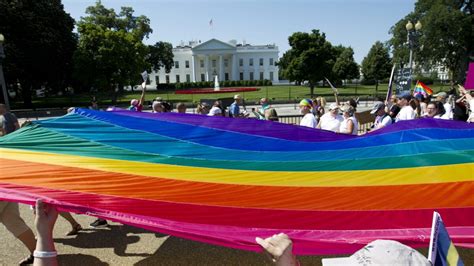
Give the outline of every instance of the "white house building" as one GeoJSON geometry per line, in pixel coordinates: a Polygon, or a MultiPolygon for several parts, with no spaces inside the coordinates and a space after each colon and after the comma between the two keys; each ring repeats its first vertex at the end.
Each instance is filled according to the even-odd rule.
{"type": "Polygon", "coordinates": [[[174,60],[174,64],[169,74],[164,69],[154,72],[150,75],[150,84],[188,82],[213,81],[216,75],[220,81],[229,80],[262,80],[266,79],[270,80],[274,83],[278,83],[278,67],[275,65],[278,60],[278,47],[274,45],[259,45],[239,44],[235,41],[225,42],[216,39],[212,39],[203,43],[191,42],[187,45],[181,45],[173,48],[174,60]]]}

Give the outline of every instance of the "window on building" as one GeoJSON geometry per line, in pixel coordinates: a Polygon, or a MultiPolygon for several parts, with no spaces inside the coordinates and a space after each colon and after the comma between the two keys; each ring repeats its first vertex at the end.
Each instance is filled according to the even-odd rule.
{"type": "Polygon", "coordinates": [[[159,75],[155,76],[156,84],[159,84],[159,76],[157,76],[159,75]]]}
{"type": "Polygon", "coordinates": [[[186,74],[186,82],[190,82],[192,80],[190,78],[190,74],[186,74]]]}
{"type": "Polygon", "coordinates": [[[174,67],[177,68],[179,68],[179,61],[175,61],[174,63],[174,67]]]}
{"type": "Polygon", "coordinates": [[[265,59],[261,58],[259,60],[259,65],[262,66],[263,66],[264,60],[265,59]]]}
{"type": "Polygon", "coordinates": [[[269,72],[270,80],[273,81],[274,77],[274,73],[273,72],[269,72]]]}
{"type": "Polygon", "coordinates": [[[253,81],[254,79],[254,72],[250,72],[249,75],[250,73],[250,80],[253,81]]]}
{"type": "Polygon", "coordinates": [[[228,81],[229,79],[229,73],[225,73],[225,80],[228,81]]]}
{"type": "Polygon", "coordinates": [[[239,59],[239,66],[242,67],[243,65],[243,59],[241,59],[243,58],[239,59]]]}
{"type": "Polygon", "coordinates": [[[180,81],[180,76],[178,75],[176,75],[176,83],[179,83],[180,81]]]}
{"type": "Polygon", "coordinates": [[[205,74],[201,74],[201,81],[205,81],[205,74]]]}
{"type": "Polygon", "coordinates": [[[224,59],[224,67],[228,67],[228,59],[224,59]]]}
{"type": "Polygon", "coordinates": [[[204,68],[204,60],[200,60],[200,67],[203,68],[204,68]]]}
{"type": "Polygon", "coordinates": [[[189,60],[186,60],[185,63],[185,67],[188,68],[189,68],[189,60]]]}
{"type": "Polygon", "coordinates": [[[212,60],[212,67],[214,67],[215,69],[217,62],[216,64],[216,60],[212,60]]]}
{"type": "Polygon", "coordinates": [[[260,78],[259,76],[260,80],[262,80],[264,79],[264,72],[260,72],[260,78]]]}
{"type": "Polygon", "coordinates": [[[253,58],[250,58],[249,61],[249,66],[253,66],[253,58]]]}
{"type": "Polygon", "coordinates": [[[244,80],[244,73],[242,72],[240,72],[240,80],[244,80]]]}
{"type": "Polygon", "coordinates": [[[269,65],[272,66],[274,65],[274,59],[273,58],[269,58],[269,65]]]}
{"type": "Polygon", "coordinates": [[[165,76],[166,80],[166,83],[169,84],[170,83],[170,79],[169,75],[167,75],[165,76]]]}

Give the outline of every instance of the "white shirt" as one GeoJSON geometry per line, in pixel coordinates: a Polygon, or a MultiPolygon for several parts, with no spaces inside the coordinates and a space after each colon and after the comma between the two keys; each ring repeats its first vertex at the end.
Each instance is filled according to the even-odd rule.
{"type": "Polygon", "coordinates": [[[449,116],[446,115],[446,113],[442,115],[438,115],[440,114],[434,116],[433,118],[438,119],[448,120],[450,119],[449,116]]]}
{"type": "Polygon", "coordinates": [[[401,121],[404,120],[411,120],[415,119],[416,115],[415,111],[414,110],[411,106],[407,105],[402,108],[396,117],[395,122],[401,121]]]}
{"type": "Polygon", "coordinates": [[[392,118],[388,115],[384,116],[386,117],[381,116],[377,116],[374,123],[374,127],[375,129],[379,129],[389,125],[392,124],[392,118]]]}
{"type": "Polygon", "coordinates": [[[341,122],[344,120],[342,116],[338,114],[336,117],[334,117],[330,114],[332,113],[325,113],[320,119],[320,123],[321,129],[335,132],[339,132],[341,122]]]}
{"type": "Polygon", "coordinates": [[[346,133],[348,130],[348,121],[351,120],[353,124],[354,125],[351,133],[350,134],[355,135],[359,134],[358,133],[358,122],[356,118],[354,117],[349,117],[347,118],[343,118],[345,119],[341,122],[339,131],[340,133],[344,133],[348,134],[350,133],[346,133]]]}
{"type": "Polygon", "coordinates": [[[317,124],[317,122],[313,114],[312,113],[308,113],[304,115],[304,116],[300,122],[300,126],[303,126],[312,128],[316,128],[317,124]]]}
{"type": "Polygon", "coordinates": [[[444,106],[446,119],[453,119],[453,115],[452,108],[451,104],[447,103],[446,103],[442,106],[444,106]]]}
{"type": "Polygon", "coordinates": [[[219,107],[213,106],[210,110],[208,114],[208,116],[212,116],[221,115],[222,113],[221,109],[219,107]]]}

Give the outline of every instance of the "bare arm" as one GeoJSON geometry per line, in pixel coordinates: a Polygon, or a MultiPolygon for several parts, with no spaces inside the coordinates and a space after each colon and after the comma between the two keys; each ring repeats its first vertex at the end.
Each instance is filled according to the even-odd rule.
{"type": "Polygon", "coordinates": [[[347,132],[341,132],[347,134],[352,134],[353,128],[354,130],[354,125],[353,121],[349,119],[347,122],[348,123],[347,126],[347,132]]]}
{"type": "Polygon", "coordinates": [[[142,85],[142,93],[139,101],[139,105],[142,105],[142,107],[145,99],[146,86],[146,82],[143,82],[142,85]]]}
{"type": "Polygon", "coordinates": [[[338,97],[338,96],[337,92],[334,92],[335,101],[337,106],[341,105],[340,104],[338,97]]]}
{"type": "MultiPolygon", "coordinates": [[[[44,203],[39,199],[36,204],[36,208],[35,225],[37,232],[37,240],[35,252],[39,252],[45,254],[45,252],[55,252],[54,242],[52,235],[54,225],[58,216],[57,210],[52,206],[48,204],[44,203]]],[[[35,256],[34,262],[33,266],[54,266],[58,265],[57,256],[47,257],[35,256]]]]}

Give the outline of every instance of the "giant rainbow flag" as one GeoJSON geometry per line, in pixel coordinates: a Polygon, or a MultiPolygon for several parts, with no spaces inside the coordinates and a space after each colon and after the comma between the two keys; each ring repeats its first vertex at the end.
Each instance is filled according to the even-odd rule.
{"type": "Polygon", "coordinates": [[[180,237],[228,247],[257,251],[261,250],[254,240],[256,236],[265,237],[284,231],[293,239],[295,254],[338,254],[354,252],[375,239],[393,239],[415,247],[428,246],[433,210],[441,214],[454,243],[458,246],[474,248],[474,124],[431,119],[404,121],[363,136],[353,136],[265,121],[169,113],[157,114],[123,111],[105,112],[77,109],[72,113],[62,117],[35,122],[9,135],[0,138],[0,199],[31,204],[40,197],[64,210],[91,215],[180,237]]]}

